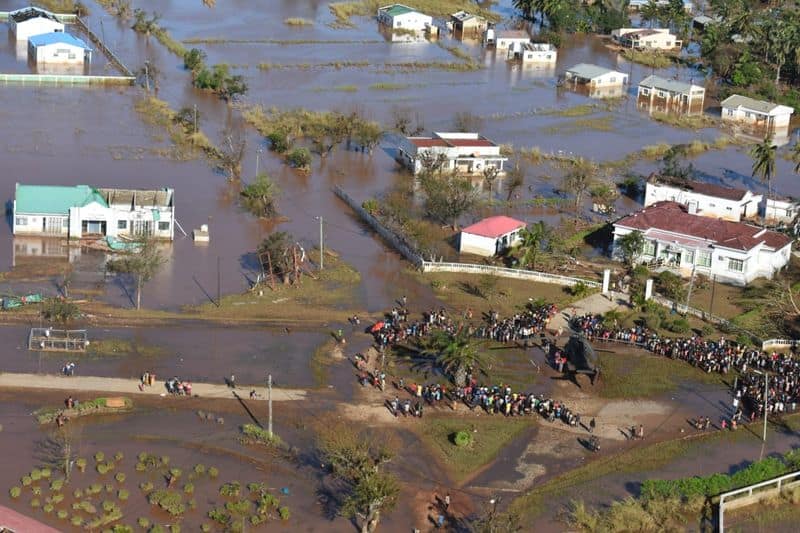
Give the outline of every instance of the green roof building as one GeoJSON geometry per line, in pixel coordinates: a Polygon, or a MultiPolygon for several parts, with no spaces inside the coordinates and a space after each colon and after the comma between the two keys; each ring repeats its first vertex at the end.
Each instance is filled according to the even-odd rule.
{"type": "Polygon", "coordinates": [[[393,29],[415,31],[425,31],[433,28],[433,18],[402,4],[393,4],[382,7],[378,9],[377,18],[379,22],[393,29]]]}

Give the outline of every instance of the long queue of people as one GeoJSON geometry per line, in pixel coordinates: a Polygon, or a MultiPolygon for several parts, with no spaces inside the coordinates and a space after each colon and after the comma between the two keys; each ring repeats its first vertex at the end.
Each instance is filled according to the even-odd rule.
{"type": "Polygon", "coordinates": [[[766,408],[768,415],[794,411],[800,401],[800,362],[791,354],[764,351],[739,344],[723,337],[716,341],[698,336],[686,338],[665,338],[642,326],[626,328],[605,324],[602,315],[586,315],[573,318],[572,327],[586,336],[589,340],[618,341],[634,344],[655,354],[682,360],[708,373],[726,374],[734,370],[738,372],[733,389],[733,400],[734,420],[741,419],[744,406],[749,412],[750,421],[763,415],[766,408]],[[769,373],[769,390],[765,408],[765,374],[769,373]]]}

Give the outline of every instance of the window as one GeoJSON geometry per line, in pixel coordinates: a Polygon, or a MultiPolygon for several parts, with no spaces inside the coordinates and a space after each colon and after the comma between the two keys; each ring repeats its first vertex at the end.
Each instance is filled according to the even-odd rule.
{"type": "Polygon", "coordinates": [[[727,212],[728,211],[732,211],[732,207],[728,206],[730,207],[726,207],[727,212]]]}
{"type": "Polygon", "coordinates": [[[728,271],[742,272],[744,269],[744,261],[739,259],[729,258],[728,261],[728,271]]]}
{"type": "Polygon", "coordinates": [[[62,221],[62,227],[64,228],[68,228],[69,226],[69,222],[68,218],[63,218],[62,221]]]}
{"type": "Polygon", "coordinates": [[[158,225],[158,230],[161,231],[169,231],[170,227],[170,223],[168,222],[159,222],[158,225]]]}
{"type": "Polygon", "coordinates": [[[28,222],[27,217],[22,216],[18,216],[15,221],[15,225],[19,226],[23,226],[28,224],[28,222]]]}
{"type": "Polygon", "coordinates": [[[734,116],[734,109],[730,108],[726,110],[726,114],[729,116],[734,116]]]}
{"type": "Polygon", "coordinates": [[[609,78],[609,83],[615,83],[616,81],[616,77],[613,77],[609,78]]]}
{"type": "Polygon", "coordinates": [[[127,220],[119,220],[118,223],[118,228],[119,230],[123,230],[127,229],[127,220]]]}
{"type": "Polygon", "coordinates": [[[697,266],[707,267],[711,267],[711,252],[706,251],[702,251],[698,253],[697,266]]]}
{"type": "Polygon", "coordinates": [[[658,94],[658,97],[663,98],[667,95],[666,94],[664,91],[660,90],[659,90],[657,94],[658,94]]]}
{"type": "Polygon", "coordinates": [[[745,118],[751,118],[752,116],[753,115],[749,112],[745,112],[745,118]]]}
{"type": "Polygon", "coordinates": [[[641,90],[641,94],[644,96],[649,96],[650,92],[649,88],[642,88],[641,90]]]}
{"type": "Polygon", "coordinates": [[[688,264],[694,264],[695,254],[696,253],[692,250],[688,251],[686,251],[683,257],[684,257],[684,262],[688,264]]]}
{"type": "Polygon", "coordinates": [[[653,256],[655,255],[656,246],[656,242],[654,241],[645,241],[643,248],[643,253],[644,255],[653,256]]]}

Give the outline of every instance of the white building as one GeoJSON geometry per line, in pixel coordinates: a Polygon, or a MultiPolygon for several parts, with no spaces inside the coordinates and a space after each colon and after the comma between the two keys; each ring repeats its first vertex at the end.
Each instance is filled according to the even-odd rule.
{"type": "Polygon", "coordinates": [[[771,223],[792,222],[800,212],[800,204],[789,198],[776,198],[770,199],[768,198],[764,205],[764,217],[766,221],[771,223]]]}
{"type": "Polygon", "coordinates": [[[64,31],[64,25],[53,13],[37,7],[28,7],[9,12],[8,21],[12,33],[15,37],[17,41],[24,41],[35,35],[64,31]]]}
{"type": "MultiPolygon", "coordinates": [[[[651,2],[653,0],[629,0],[628,7],[630,10],[639,11],[643,7],[651,2]]],[[[682,0],[684,12],[691,13],[694,11],[694,3],[690,0],[682,0]]],[[[656,4],[661,7],[669,5],[669,0],[654,0],[656,4]]]]}
{"type": "Polygon", "coordinates": [[[146,235],[161,239],[174,240],[174,190],[166,188],[155,190],[98,189],[84,185],[69,186],[52,186],[22,185],[18,183],[13,204],[13,234],[18,235],[38,235],[64,237],[78,239],[87,236],[132,236],[146,235]]]}
{"type": "Polygon", "coordinates": [[[503,252],[519,243],[521,239],[518,232],[527,226],[524,222],[505,216],[492,216],[462,229],[459,241],[459,252],[490,257],[503,252]]]}
{"type": "Polygon", "coordinates": [[[463,11],[459,11],[451,15],[450,25],[453,31],[458,33],[478,36],[484,33],[488,26],[488,22],[486,18],[463,11]]]}
{"type": "Polygon", "coordinates": [[[646,262],[655,260],[685,276],[691,275],[692,271],[709,276],[714,276],[717,281],[743,286],[760,277],[771,277],[790,262],[792,240],[783,234],[743,223],[710,218],[690,214],[684,205],[674,202],[660,202],[647,207],[614,223],[613,257],[621,258],[622,252],[618,244],[620,238],[634,231],[640,231],[646,240],[639,261],[646,262]]]}
{"type": "Polygon", "coordinates": [[[508,49],[508,54],[507,58],[510,60],[521,60],[523,64],[532,63],[554,64],[557,60],[557,50],[554,45],[542,43],[529,43],[513,43],[508,49]]]}
{"type": "Polygon", "coordinates": [[[669,29],[655,28],[620,28],[611,32],[612,38],[622,46],[629,48],[661,50],[670,50],[682,47],[682,41],[672,34],[669,29]]]}
{"type": "Polygon", "coordinates": [[[560,84],[576,91],[585,93],[592,97],[604,98],[621,96],[624,92],[623,86],[628,83],[628,74],[591,64],[582,63],[567,69],[560,84]]]}
{"type": "Polygon", "coordinates": [[[411,8],[402,4],[394,4],[379,8],[377,15],[378,21],[393,30],[407,30],[417,32],[429,30],[433,27],[433,19],[429,16],[414,10],[411,8]]]}
{"type": "Polygon", "coordinates": [[[703,111],[705,88],[694,84],[662,78],[654,75],[650,75],[641,81],[638,87],[638,104],[646,104],[646,108],[667,111],[674,110],[689,113],[698,113],[703,111]]]}
{"type": "Polygon", "coordinates": [[[476,133],[448,133],[434,132],[432,137],[407,137],[398,149],[398,159],[416,175],[423,169],[425,160],[432,161],[438,157],[443,159],[442,171],[453,171],[463,174],[480,174],[487,168],[493,167],[504,173],[504,164],[508,158],[502,156],[500,152],[500,146],[476,133]]]}
{"type": "Polygon", "coordinates": [[[791,107],[753,99],[745,96],[733,95],[721,102],[722,111],[721,116],[723,122],[735,123],[772,133],[777,136],[788,130],[790,122],[794,109],[791,107]]]}
{"type": "Polygon", "coordinates": [[[685,181],[653,174],[647,179],[644,201],[645,207],[664,201],[675,202],[685,205],[688,213],[705,217],[718,218],[734,221],[757,217],[763,196],[754,194],[750,190],[732,188],[694,181],[685,181]]]}
{"type": "Polygon", "coordinates": [[[80,39],[64,32],[55,32],[44,34],[36,35],[29,38],[28,45],[29,59],[38,64],[56,63],[61,64],[81,65],[91,62],[92,49],[80,39]]]}
{"type": "Polygon", "coordinates": [[[486,29],[484,36],[484,46],[494,46],[497,50],[509,48],[516,43],[521,44],[530,43],[531,39],[529,34],[523,30],[497,30],[493,28],[486,29]]]}

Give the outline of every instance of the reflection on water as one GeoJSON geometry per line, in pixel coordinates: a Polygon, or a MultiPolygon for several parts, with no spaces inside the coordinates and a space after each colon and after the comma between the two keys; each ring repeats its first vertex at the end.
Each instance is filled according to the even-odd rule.
{"type": "Polygon", "coordinates": [[[71,263],[82,254],[80,246],[70,246],[66,239],[51,237],[17,236],[13,238],[12,257],[12,267],[22,266],[33,261],[40,260],[62,259],[71,263]]]}

